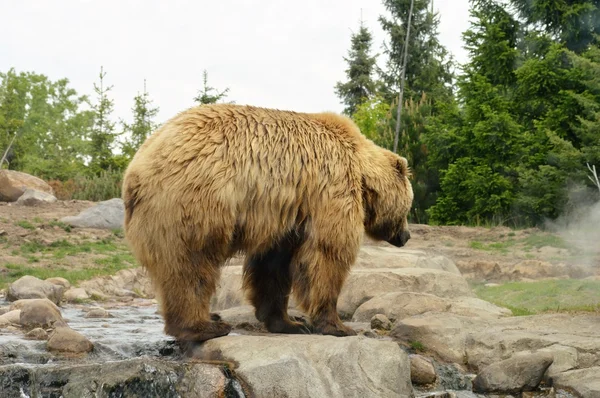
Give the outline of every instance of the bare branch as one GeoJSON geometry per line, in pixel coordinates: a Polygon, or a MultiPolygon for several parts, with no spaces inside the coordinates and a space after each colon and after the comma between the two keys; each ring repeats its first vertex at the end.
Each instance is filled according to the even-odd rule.
{"type": "Polygon", "coordinates": [[[596,167],[595,165],[591,166],[587,163],[586,164],[592,175],[593,176],[588,176],[588,177],[592,182],[599,190],[600,192],[600,182],[599,178],[597,174],[596,167]]]}

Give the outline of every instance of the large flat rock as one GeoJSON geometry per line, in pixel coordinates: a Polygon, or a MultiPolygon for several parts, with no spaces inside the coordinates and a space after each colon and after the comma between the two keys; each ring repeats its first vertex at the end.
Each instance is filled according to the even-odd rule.
{"type": "Polygon", "coordinates": [[[354,397],[359,398],[412,397],[409,356],[402,351],[396,343],[389,341],[380,341],[359,336],[341,338],[330,336],[306,335],[289,336],[272,334],[267,336],[228,336],[207,341],[194,351],[194,357],[200,359],[216,359],[233,361],[239,365],[234,372],[249,384],[257,397],[299,398],[320,397],[354,397]]]}

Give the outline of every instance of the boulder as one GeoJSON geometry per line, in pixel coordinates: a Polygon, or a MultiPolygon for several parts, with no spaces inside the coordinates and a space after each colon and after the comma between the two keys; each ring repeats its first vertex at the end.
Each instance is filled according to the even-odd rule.
{"type": "Polygon", "coordinates": [[[57,199],[54,195],[44,192],[29,188],[27,188],[21,196],[17,200],[15,204],[25,206],[36,206],[47,203],[53,203],[57,201],[57,199]]]}
{"type": "Polygon", "coordinates": [[[420,355],[410,355],[411,379],[412,383],[418,385],[428,385],[434,383],[436,380],[436,372],[431,360],[427,358],[420,355]]]}
{"type": "Polygon", "coordinates": [[[111,318],[112,316],[108,311],[102,308],[94,308],[96,309],[92,309],[86,313],[85,318],[111,318]]]}
{"type": "Polygon", "coordinates": [[[440,297],[454,298],[459,297],[475,297],[466,281],[460,275],[440,270],[424,268],[355,268],[351,272],[346,281],[338,300],[338,311],[342,317],[351,318],[358,307],[372,298],[386,293],[397,292],[411,292],[428,293],[440,297]]]}
{"type": "Polygon", "coordinates": [[[540,353],[516,355],[508,359],[494,363],[484,368],[476,377],[473,381],[473,391],[484,393],[520,393],[524,391],[532,391],[536,389],[541,382],[546,371],[553,361],[553,356],[549,353],[540,353]]]}
{"type": "Polygon", "coordinates": [[[84,336],[78,332],[66,326],[61,327],[57,327],[49,337],[47,344],[48,351],[69,354],[81,354],[91,352],[93,349],[93,344],[84,336]]]}
{"type": "Polygon", "coordinates": [[[561,373],[553,377],[553,383],[555,388],[561,388],[570,390],[576,392],[579,396],[589,398],[600,398],[600,366],[596,366],[584,369],[573,370],[561,373]]]}
{"type": "Polygon", "coordinates": [[[14,311],[9,311],[1,315],[0,316],[0,328],[9,326],[10,325],[18,325],[20,322],[20,316],[21,310],[12,310],[14,311]]]}
{"type": "Polygon", "coordinates": [[[61,219],[61,221],[74,227],[87,228],[106,229],[115,230],[123,227],[124,215],[124,205],[122,199],[118,198],[115,198],[105,201],[98,202],[95,206],[84,210],[76,216],[68,216],[61,219]]]}
{"type": "Polygon", "coordinates": [[[47,298],[56,304],[59,304],[62,298],[64,290],[64,287],[42,280],[32,276],[26,275],[11,284],[8,289],[6,299],[9,301],[15,301],[21,299],[30,299],[47,298]]]}
{"type": "Polygon", "coordinates": [[[44,181],[38,178],[22,172],[10,170],[0,170],[0,201],[13,202],[17,201],[24,193],[26,189],[30,188],[42,192],[52,195],[54,193],[51,187],[44,181]]]}
{"type": "Polygon", "coordinates": [[[75,302],[83,300],[89,299],[89,296],[84,288],[71,288],[64,293],[64,299],[68,302],[75,302]]]}
{"type": "Polygon", "coordinates": [[[53,284],[63,286],[65,289],[66,290],[70,289],[71,285],[69,281],[67,279],[60,277],[53,277],[45,279],[46,282],[49,282],[53,284]]]}
{"type": "Polygon", "coordinates": [[[422,268],[435,269],[460,275],[460,271],[452,260],[444,256],[432,255],[420,250],[410,250],[389,245],[385,246],[366,246],[361,246],[355,265],[358,268],[422,268]]]}
{"type": "Polygon", "coordinates": [[[80,287],[93,296],[106,297],[112,296],[125,297],[137,297],[141,295],[147,298],[154,298],[154,293],[153,288],[150,280],[145,270],[141,267],[125,269],[118,272],[114,275],[97,277],[80,283],[80,287]]]}
{"type": "Polygon", "coordinates": [[[32,340],[47,340],[48,338],[48,334],[44,329],[40,328],[35,328],[25,334],[25,339],[32,340]]]}
{"type": "Polygon", "coordinates": [[[47,300],[36,299],[38,300],[27,300],[20,309],[20,325],[27,329],[31,329],[40,327],[43,328],[52,328],[66,325],[66,324],[59,310],[47,300]]]}
{"type": "Polygon", "coordinates": [[[249,384],[257,397],[358,397],[362,398],[375,397],[412,397],[412,387],[410,381],[410,364],[407,355],[395,343],[388,341],[379,341],[360,336],[341,338],[331,336],[301,335],[288,336],[280,335],[258,336],[245,336],[227,336],[210,340],[195,348],[192,354],[193,358],[201,360],[219,358],[239,364],[235,372],[249,384]]]}
{"type": "Polygon", "coordinates": [[[136,358],[127,360],[90,364],[67,363],[55,365],[51,364],[33,367],[26,364],[17,364],[0,366],[0,397],[57,397],[70,398],[93,397],[184,397],[210,398],[217,397],[254,396],[226,367],[200,363],[186,363],[149,358],[136,358]]]}
{"type": "Polygon", "coordinates": [[[60,312],[60,308],[54,303],[45,297],[44,299],[22,299],[12,302],[9,308],[11,311],[15,310],[19,310],[23,308],[26,304],[33,302],[41,301],[46,303],[56,310],[58,312],[60,312]]]}

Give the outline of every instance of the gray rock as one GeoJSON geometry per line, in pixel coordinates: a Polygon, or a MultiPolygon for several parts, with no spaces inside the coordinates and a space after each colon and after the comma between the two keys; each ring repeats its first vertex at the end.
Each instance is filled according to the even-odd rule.
{"type": "Polygon", "coordinates": [[[385,315],[381,314],[376,314],[371,318],[370,323],[372,329],[381,330],[390,330],[392,325],[391,321],[385,315]]]}
{"type": "Polygon", "coordinates": [[[354,268],[349,275],[338,300],[338,310],[343,317],[351,317],[359,306],[372,298],[386,293],[397,292],[413,292],[434,294],[439,297],[455,298],[460,297],[475,297],[465,279],[456,274],[440,270],[425,268],[354,268]]]}
{"type": "Polygon", "coordinates": [[[15,204],[25,206],[35,206],[46,203],[53,203],[57,201],[57,199],[54,195],[44,192],[29,188],[27,188],[21,196],[17,200],[15,204]]]}
{"type": "Polygon", "coordinates": [[[420,355],[410,355],[411,376],[411,380],[413,384],[422,385],[428,385],[434,383],[436,380],[436,372],[431,360],[420,355]]]}
{"type": "Polygon", "coordinates": [[[86,313],[85,318],[111,318],[112,316],[107,310],[100,308],[96,308],[91,310],[86,313]]]}
{"type": "Polygon", "coordinates": [[[516,355],[510,358],[490,365],[483,369],[473,381],[473,391],[484,393],[519,393],[525,391],[532,391],[536,389],[542,381],[544,374],[553,361],[553,356],[547,353],[535,353],[526,355],[516,355]]]}
{"type": "Polygon", "coordinates": [[[91,352],[93,349],[93,344],[84,336],[78,332],[73,330],[65,326],[63,327],[57,327],[49,337],[47,344],[48,351],[70,354],[81,354],[91,352]]]}
{"type": "Polygon", "coordinates": [[[45,279],[45,281],[53,284],[62,286],[67,290],[71,288],[71,284],[70,283],[67,279],[60,277],[53,277],[45,279]]]}
{"type": "MultiPolygon", "coordinates": [[[[33,367],[19,364],[0,366],[0,396],[8,398],[31,397],[53,397],[74,398],[95,397],[99,398],[120,397],[162,397],[166,398],[187,397],[209,398],[231,396],[241,396],[242,384],[236,377],[222,367],[205,364],[173,362],[147,358],[135,359],[98,364],[76,364],[48,365],[33,367]]],[[[247,389],[245,397],[251,396],[247,389]]]]}
{"type": "Polygon", "coordinates": [[[600,366],[596,366],[584,369],[573,370],[561,373],[553,377],[554,387],[568,389],[577,393],[582,397],[589,398],[600,398],[600,366]]]}
{"type": "Polygon", "coordinates": [[[5,327],[14,324],[18,325],[20,322],[20,316],[21,310],[12,310],[0,315],[0,327],[5,327]]]}
{"type": "Polygon", "coordinates": [[[47,298],[56,304],[59,304],[62,299],[64,291],[64,287],[47,282],[32,276],[26,275],[11,284],[10,285],[7,291],[7,301],[15,301],[21,299],[36,299],[47,298]]]}
{"type": "Polygon", "coordinates": [[[207,341],[195,349],[193,356],[198,359],[222,358],[239,364],[236,372],[250,385],[256,397],[358,397],[362,398],[377,397],[412,397],[412,387],[410,381],[410,366],[408,357],[394,342],[380,341],[359,336],[340,338],[331,336],[303,335],[286,336],[280,335],[258,336],[241,336],[228,336],[207,341]]]}
{"type": "Polygon", "coordinates": [[[64,299],[68,302],[75,302],[89,299],[89,296],[84,288],[71,288],[65,292],[64,295],[64,299]]]}
{"type": "Polygon", "coordinates": [[[33,329],[27,333],[26,332],[25,338],[29,340],[47,340],[48,338],[48,334],[44,329],[40,328],[36,328],[34,329],[33,329]]]}
{"type": "Polygon", "coordinates": [[[34,299],[32,300],[28,300],[22,304],[20,315],[20,323],[25,329],[44,328],[52,328],[60,326],[65,326],[66,324],[60,312],[49,300],[39,299],[34,299]]]}
{"type": "Polygon", "coordinates": [[[99,202],[94,206],[83,211],[76,216],[68,216],[61,219],[61,221],[74,227],[86,228],[107,229],[115,230],[123,227],[124,215],[124,205],[122,199],[118,198],[114,198],[106,201],[99,202]]]}

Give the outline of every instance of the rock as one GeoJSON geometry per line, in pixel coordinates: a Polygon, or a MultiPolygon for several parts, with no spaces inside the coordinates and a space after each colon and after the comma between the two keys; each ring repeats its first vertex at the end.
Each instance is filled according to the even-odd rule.
{"type": "Polygon", "coordinates": [[[67,279],[60,277],[53,277],[45,279],[45,281],[56,285],[63,286],[65,290],[66,290],[70,289],[71,285],[69,281],[67,279]]]}
{"type": "Polygon", "coordinates": [[[56,310],[57,312],[61,312],[58,306],[54,303],[48,299],[44,298],[45,299],[22,299],[12,302],[10,308],[11,311],[19,309],[22,309],[26,304],[34,302],[41,301],[46,303],[56,310]]]}
{"type": "Polygon", "coordinates": [[[93,299],[105,299],[111,296],[124,297],[136,297],[143,296],[149,298],[154,298],[154,293],[151,282],[145,271],[141,266],[136,268],[126,269],[117,272],[115,275],[98,277],[80,283],[80,287],[86,290],[93,299]]]}
{"type": "Polygon", "coordinates": [[[44,192],[29,188],[27,188],[21,196],[17,200],[15,204],[25,206],[37,206],[46,203],[53,203],[57,201],[57,199],[54,195],[44,192]]]}
{"type": "Polygon", "coordinates": [[[203,398],[244,396],[251,397],[251,392],[235,377],[234,373],[221,366],[199,363],[182,363],[178,361],[167,361],[149,358],[137,358],[133,359],[92,364],[77,364],[69,363],[57,365],[32,366],[20,364],[0,366],[0,397],[56,397],[71,398],[94,397],[192,397],[203,398]]]}
{"type": "Polygon", "coordinates": [[[466,281],[460,275],[440,270],[420,268],[376,268],[370,269],[356,268],[351,271],[338,300],[338,312],[344,317],[350,318],[361,304],[379,295],[392,292],[414,292],[434,294],[439,297],[453,298],[458,297],[475,297],[466,281]]]}
{"type": "Polygon", "coordinates": [[[114,198],[106,201],[99,202],[94,206],[83,211],[76,216],[68,216],[61,219],[61,221],[74,227],[104,229],[109,229],[113,230],[122,228],[124,219],[124,207],[122,199],[118,198],[114,198]]]}
{"type": "Polygon", "coordinates": [[[20,315],[20,325],[27,329],[31,329],[39,327],[44,328],[52,328],[66,325],[66,324],[59,310],[46,300],[29,300],[23,304],[20,315]]]}
{"type": "Polygon", "coordinates": [[[410,367],[408,356],[393,342],[376,340],[358,336],[342,338],[327,336],[294,335],[248,336],[240,336],[227,336],[207,341],[193,350],[193,357],[197,359],[211,359],[216,357],[235,362],[240,366],[234,371],[249,384],[257,397],[373,397],[412,397],[412,387],[410,381],[410,367]]]}
{"type": "Polygon", "coordinates": [[[511,311],[474,297],[461,297],[453,299],[439,297],[433,294],[418,293],[410,292],[393,292],[380,295],[369,300],[357,308],[352,318],[355,321],[365,321],[371,318],[375,314],[380,313],[386,315],[390,320],[394,321],[403,319],[407,317],[429,312],[448,312],[460,315],[470,316],[484,318],[496,318],[513,315],[511,311]]]}
{"type": "Polygon", "coordinates": [[[54,193],[51,187],[44,181],[38,178],[25,173],[11,170],[0,170],[0,201],[13,202],[18,200],[23,194],[28,187],[51,195],[54,193]]]}
{"type": "Polygon", "coordinates": [[[446,361],[468,366],[477,371],[493,363],[507,359],[519,353],[532,353],[543,349],[557,358],[557,369],[580,368],[595,366],[600,362],[600,333],[597,316],[582,314],[547,314],[531,316],[492,318],[484,318],[435,312],[430,312],[396,321],[389,336],[406,345],[416,341],[423,345],[428,353],[446,361]]]}
{"type": "Polygon", "coordinates": [[[33,329],[27,333],[26,332],[25,338],[29,340],[47,340],[48,338],[48,334],[44,329],[40,328],[36,328],[34,329],[33,329]]]}
{"type": "Polygon", "coordinates": [[[411,378],[412,384],[423,385],[433,384],[436,380],[436,372],[431,360],[420,355],[410,355],[411,378]]]}
{"type": "Polygon", "coordinates": [[[460,270],[465,278],[469,280],[486,281],[488,287],[494,287],[496,283],[501,282],[528,280],[534,280],[554,278],[582,278],[592,274],[592,268],[566,264],[553,264],[548,262],[537,260],[524,260],[517,263],[500,263],[496,261],[478,260],[469,260],[465,261],[457,261],[457,266],[460,270]]]}
{"type": "Polygon", "coordinates": [[[570,390],[576,392],[579,396],[587,398],[600,398],[600,366],[596,366],[585,369],[574,370],[561,373],[553,377],[553,383],[555,388],[561,388],[570,390]]]}
{"type": "Polygon", "coordinates": [[[372,329],[381,330],[390,330],[392,325],[391,321],[384,315],[382,314],[376,314],[371,318],[370,323],[372,329]]]}
{"type": "Polygon", "coordinates": [[[85,336],[65,326],[63,327],[57,327],[49,337],[47,344],[48,351],[70,354],[80,354],[87,353],[93,350],[93,345],[85,336]]]}
{"type": "Polygon", "coordinates": [[[89,296],[84,288],[70,288],[72,289],[67,290],[64,295],[64,299],[68,302],[75,302],[89,299],[89,296]]]}
{"type": "Polygon", "coordinates": [[[56,304],[59,304],[62,298],[64,290],[64,287],[47,282],[32,276],[26,275],[11,284],[8,289],[6,299],[9,301],[24,299],[47,298],[56,304]]]}
{"type": "MultiPolygon", "coordinates": [[[[218,288],[211,300],[211,311],[219,311],[235,307],[239,307],[249,304],[245,298],[242,289],[242,266],[235,265],[231,264],[223,268],[218,288]]],[[[234,261],[238,262],[242,261],[239,259],[234,259],[234,261]]],[[[292,297],[290,295],[290,301],[292,301],[292,297]]]]}
{"type": "Polygon", "coordinates": [[[391,246],[361,246],[356,263],[354,267],[359,268],[425,268],[445,271],[460,275],[460,271],[452,260],[443,256],[437,256],[431,255],[423,251],[398,248],[391,246]]]}
{"type": "Polygon", "coordinates": [[[2,315],[0,315],[0,327],[4,327],[8,326],[12,324],[16,324],[16,325],[20,324],[20,318],[21,310],[14,310],[6,313],[2,315]]]}
{"type": "Polygon", "coordinates": [[[367,301],[358,307],[354,313],[352,320],[357,322],[368,321],[377,314],[383,314],[392,321],[400,320],[415,315],[431,311],[440,312],[447,310],[450,306],[448,301],[432,294],[428,294],[411,292],[392,292],[379,295],[367,301]]]}
{"type": "Polygon", "coordinates": [[[505,360],[491,364],[482,370],[473,381],[473,391],[484,393],[519,393],[525,391],[532,391],[536,389],[542,381],[544,374],[553,361],[553,356],[547,353],[537,353],[533,354],[517,355],[505,360]]]}
{"type": "Polygon", "coordinates": [[[109,312],[104,309],[100,308],[96,308],[91,310],[86,313],[85,318],[111,318],[112,316],[109,312]]]}

